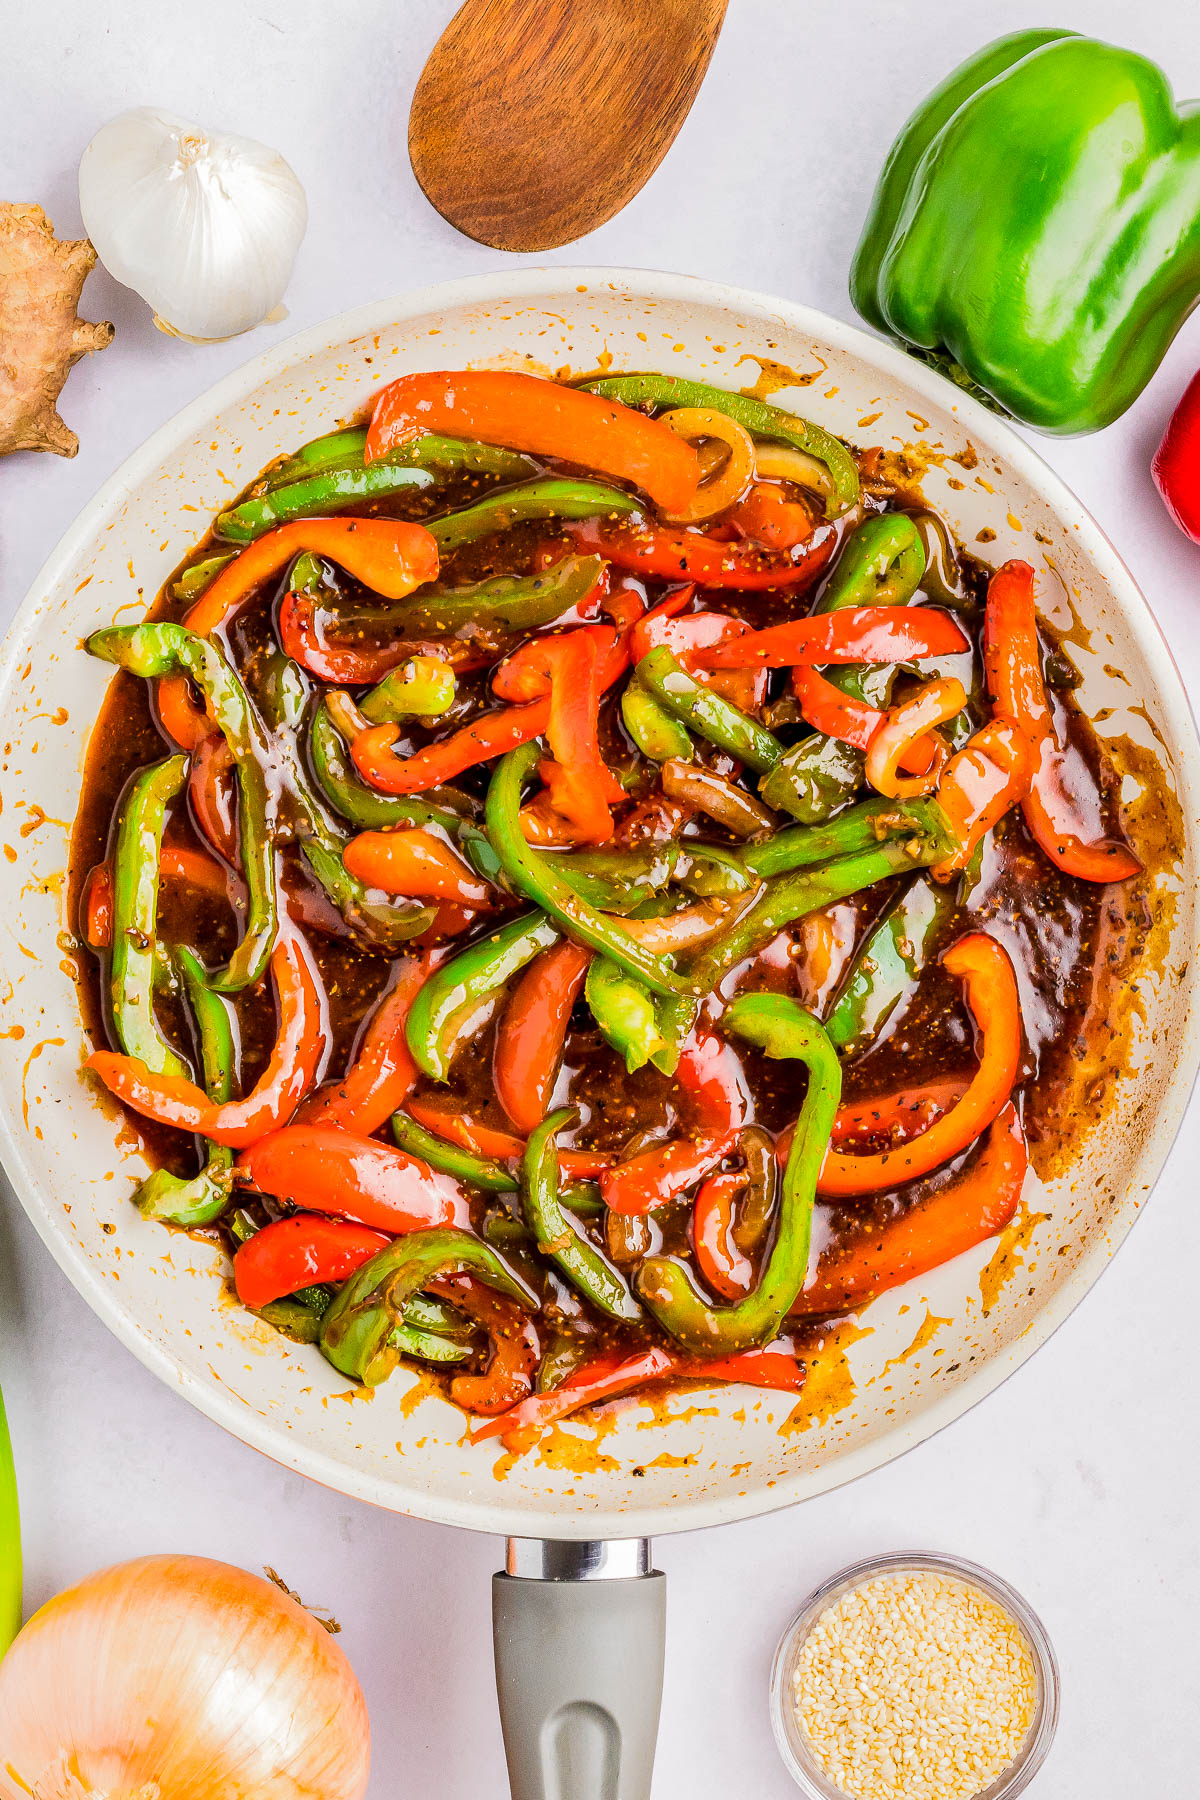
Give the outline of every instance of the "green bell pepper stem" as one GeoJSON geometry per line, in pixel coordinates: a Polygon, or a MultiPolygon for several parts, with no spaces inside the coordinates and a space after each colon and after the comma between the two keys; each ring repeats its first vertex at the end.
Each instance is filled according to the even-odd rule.
{"type": "Polygon", "coordinates": [[[627,933],[620,925],[582,900],[548,861],[526,843],[519,820],[522,783],[531,774],[542,753],[536,741],[509,752],[499,761],[489,784],[484,814],[488,835],[512,884],[544,910],[567,935],[616,963],[655,992],[666,995],[693,991],[690,983],[627,933]]]}
{"type": "Polygon", "coordinates": [[[775,736],[722,697],[687,673],[670,650],[661,645],[639,661],[634,672],[637,683],[669,713],[700,735],[759,772],[770,770],[783,754],[783,745],[775,736]]]}
{"type": "Polygon", "coordinates": [[[160,852],[168,805],[177,797],[187,776],[187,758],[176,755],[140,772],[129,786],[120,810],[114,861],[112,940],[109,977],[109,999],[113,1028],[123,1051],[142,1060],[153,1073],[189,1076],[189,1067],[162,1037],[155,1018],[154,1001],[160,852]]]}
{"type": "Polygon", "coordinates": [[[642,1311],[621,1272],[569,1217],[560,1201],[556,1133],[579,1119],[577,1110],[568,1106],[551,1114],[530,1134],[523,1162],[524,1215],[541,1254],[549,1256],[577,1289],[600,1313],[619,1322],[630,1324],[642,1321],[642,1311]]]}
{"type": "Polygon", "coordinates": [[[787,811],[804,825],[813,825],[829,818],[848,804],[865,780],[865,760],[863,752],[817,731],[789,748],[759,784],[759,792],[765,803],[776,810],[787,811]]]}
{"type": "Polygon", "coordinates": [[[234,760],[239,792],[239,838],[249,903],[242,938],[225,970],[210,977],[210,985],[223,992],[236,992],[256,981],[264,971],[274,941],[277,924],[275,853],[275,807],[264,772],[271,758],[264,729],[237,674],[218,645],[173,623],[147,623],[128,627],[111,627],[94,633],[85,642],[89,652],[147,679],[178,673],[187,674],[204,693],[209,711],[225,738],[234,760]]]}
{"type": "Polygon", "coordinates": [[[290,521],[320,515],[334,514],[355,505],[381,500],[407,489],[419,490],[433,485],[433,476],[425,468],[379,463],[366,468],[330,468],[248,500],[217,516],[214,529],[218,538],[243,545],[290,521]]]}
{"type": "Polygon", "coordinates": [[[912,113],[890,153],[852,263],[851,296],[863,316],[976,395],[1044,431],[1070,434],[1102,428],[1122,413],[1143,389],[1200,293],[1200,121],[1194,100],[1177,106],[1161,68],[1129,50],[1066,31],[1035,29],[1000,38],[960,66],[912,113]]]}
{"type": "MultiPolygon", "coordinates": [[[[144,1216],[187,1228],[213,1223],[227,1207],[232,1191],[234,1150],[208,1141],[205,1167],[192,1178],[181,1178],[165,1168],[156,1169],[139,1188],[133,1198],[144,1216]]],[[[178,945],[173,955],[195,1022],[204,1087],[210,1099],[221,1105],[232,1097],[236,1055],[230,1002],[209,987],[203,963],[188,946],[178,945]]]]}
{"type": "Polygon", "coordinates": [[[394,1140],[399,1148],[427,1163],[433,1168],[452,1175],[467,1184],[486,1191],[502,1192],[518,1190],[520,1184],[516,1176],[501,1162],[481,1157],[441,1138],[398,1110],[392,1117],[391,1124],[394,1140]]]}
{"type": "Polygon", "coordinates": [[[321,698],[311,716],[308,745],[309,757],[315,779],[329,805],[346,820],[361,829],[375,829],[398,825],[437,823],[453,831],[462,823],[460,816],[448,807],[439,806],[421,797],[384,796],[362,781],[347,754],[345,742],[330,714],[326,696],[321,698]]]}
{"type": "Polygon", "coordinates": [[[844,1057],[854,1057],[879,1037],[885,1026],[902,1014],[915,989],[941,925],[955,908],[951,892],[925,878],[918,878],[896,896],[860,945],[842,979],[826,1019],[826,1032],[844,1057]]]}
{"type": "Polygon", "coordinates": [[[869,849],[891,839],[918,836],[929,838],[950,854],[955,842],[937,801],[925,799],[904,802],[878,797],[856,804],[828,823],[787,827],[761,843],[748,845],[736,852],[738,863],[754,877],[768,878],[869,849]]]}
{"type": "Polygon", "coordinates": [[[650,1062],[667,1074],[673,1073],[678,1062],[679,1050],[661,1031],[652,997],[646,987],[606,958],[596,956],[589,965],[585,983],[585,997],[602,1036],[624,1060],[630,1073],[650,1062]]]}
{"type": "Polygon", "coordinates": [[[601,557],[568,555],[543,572],[526,576],[496,576],[467,586],[441,591],[427,588],[390,607],[355,611],[344,615],[348,624],[358,623],[373,630],[391,629],[410,636],[425,634],[433,636],[471,632],[516,633],[530,631],[554,622],[586,599],[602,575],[604,564],[601,557]]]}
{"type": "Polygon", "coordinates": [[[804,1286],[807,1275],[816,1184],[828,1147],[840,1099],[841,1073],[836,1052],[819,1023],[795,1001],[779,994],[742,995],[725,1010],[723,1028],[744,1038],[770,1058],[799,1060],[807,1069],[807,1085],[784,1174],[775,1238],[756,1288],[731,1306],[714,1306],[702,1296],[685,1264],[656,1255],[644,1260],[637,1278],[637,1292],[661,1326],[694,1353],[725,1355],[764,1344],[774,1337],[804,1286]]]}
{"type": "Polygon", "coordinates": [[[419,990],[406,1023],[406,1042],[419,1068],[434,1080],[446,1082],[464,1023],[483,1003],[561,935],[558,929],[542,912],[534,911],[508,921],[432,973],[419,990]]]}
{"type": "Polygon", "coordinates": [[[625,729],[637,748],[651,760],[660,763],[673,759],[689,761],[695,756],[694,746],[686,727],[645,688],[636,682],[631,682],[625,687],[620,704],[621,716],[625,729]]]}
{"type": "Polygon", "coordinates": [[[370,723],[395,722],[414,717],[420,718],[437,717],[453,706],[457,690],[457,679],[453,668],[439,657],[419,654],[392,670],[359,702],[359,710],[370,723]]]}
{"type": "Polygon", "coordinates": [[[232,550],[226,553],[211,556],[187,567],[171,586],[172,597],[191,604],[204,592],[224,567],[232,561],[237,552],[232,550]]]}
{"type": "Polygon", "coordinates": [[[677,376],[654,374],[637,374],[595,379],[581,384],[590,391],[632,406],[695,407],[712,409],[742,425],[752,436],[795,447],[823,464],[829,473],[831,491],[826,497],[826,516],[833,519],[857,503],[861,487],[854,458],[842,441],[814,423],[758,399],[677,376]]]}
{"type": "Polygon", "coordinates": [[[392,1341],[410,1299],[433,1279],[471,1273],[533,1312],[538,1299],[522,1278],[487,1245],[466,1231],[448,1227],[413,1232],[396,1240],[365,1263],[347,1281],[322,1319],[320,1345],[327,1359],[343,1373],[374,1387],[384,1380],[396,1366],[401,1352],[392,1341]]]}
{"type": "Polygon", "coordinates": [[[18,1499],[15,1470],[2,1393],[0,1393],[0,1657],[4,1654],[21,1628],[22,1606],[22,1562],[18,1499]]]}
{"type": "Polygon", "coordinates": [[[642,503],[632,495],[594,482],[547,477],[490,494],[470,507],[427,523],[443,555],[519,523],[556,518],[579,519],[598,516],[627,515],[641,510],[642,503]]]}

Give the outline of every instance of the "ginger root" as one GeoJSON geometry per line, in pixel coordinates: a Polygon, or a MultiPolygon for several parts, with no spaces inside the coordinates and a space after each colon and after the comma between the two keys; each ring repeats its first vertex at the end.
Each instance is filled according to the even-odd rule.
{"type": "Polygon", "coordinates": [[[114,336],[112,323],[89,323],[78,318],[77,306],[82,286],[97,257],[89,241],[56,241],[52,225],[40,206],[0,202],[0,456],[20,449],[47,450],[71,458],[78,452],[78,439],[57,413],[56,402],[73,364],[88,352],[105,348],[114,336]]]}

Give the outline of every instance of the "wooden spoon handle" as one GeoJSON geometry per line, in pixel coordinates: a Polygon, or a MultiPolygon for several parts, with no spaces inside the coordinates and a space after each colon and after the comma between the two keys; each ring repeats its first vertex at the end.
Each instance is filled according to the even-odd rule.
{"type": "Polygon", "coordinates": [[[467,236],[499,248],[524,252],[557,247],[604,223],[637,193],[662,159],[691,107],[719,37],[728,0],[466,0],[440,37],[416,86],[409,123],[409,153],[416,178],[434,207],[467,236]]]}

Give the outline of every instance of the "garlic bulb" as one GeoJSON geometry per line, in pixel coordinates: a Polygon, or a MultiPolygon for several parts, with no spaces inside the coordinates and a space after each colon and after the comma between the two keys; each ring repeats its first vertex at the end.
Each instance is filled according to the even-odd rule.
{"type": "Polygon", "coordinates": [[[237,1800],[363,1800],[370,1770],[369,1725],[362,1691],[344,1654],[308,1612],[268,1582],[235,1567],[193,1556],[160,1554],[99,1571],[49,1602],[26,1624],[0,1666],[0,1797],[10,1800],[237,1800]]]}
{"type": "Polygon", "coordinates": [[[152,305],[161,330],[197,341],[218,341],[249,330],[269,316],[282,298],[308,220],[304,190],[284,157],[256,141],[232,134],[208,134],[196,125],[151,108],[138,108],[118,116],[98,132],[84,152],[79,169],[79,198],[85,229],[106,269],[152,305]]]}

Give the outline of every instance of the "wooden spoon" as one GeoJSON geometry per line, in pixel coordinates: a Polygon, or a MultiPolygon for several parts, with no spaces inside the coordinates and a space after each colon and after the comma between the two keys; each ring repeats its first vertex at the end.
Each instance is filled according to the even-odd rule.
{"type": "Polygon", "coordinates": [[[693,103],[722,26],[728,0],[466,0],[438,40],[417,83],[409,122],[409,152],[415,176],[432,204],[450,223],[479,242],[510,251],[540,251],[569,242],[607,221],[639,191],[666,153],[693,103]]]}

